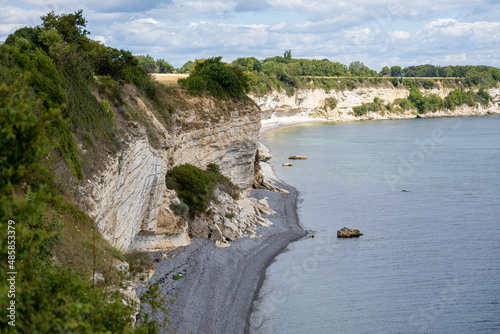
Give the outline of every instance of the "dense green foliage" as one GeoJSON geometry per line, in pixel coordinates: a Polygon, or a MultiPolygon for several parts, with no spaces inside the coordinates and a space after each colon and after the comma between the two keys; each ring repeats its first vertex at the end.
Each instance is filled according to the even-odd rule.
{"type": "MultiPolygon", "coordinates": [[[[460,82],[467,87],[477,87],[482,85],[488,87],[495,87],[500,79],[500,71],[497,67],[481,66],[456,66],[438,67],[430,65],[412,66],[404,69],[399,66],[385,67],[379,73],[369,68],[359,61],[353,61],[348,66],[337,62],[333,62],[326,59],[321,60],[292,58],[291,51],[286,51],[284,57],[277,56],[260,60],[253,57],[237,59],[231,63],[249,74],[251,89],[255,94],[262,95],[273,90],[284,90],[291,95],[296,88],[318,88],[342,90],[357,87],[361,84],[380,84],[381,81],[372,80],[386,76],[400,78],[400,83],[404,82],[401,78],[424,77],[450,77],[461,78],[460,82]]],[[[422,85],[426,89],[432,89],[435,84],[435,80],[424,80],[417,85],[422,85]]]]}
{"type": "Polygon", "coordinates": [[[215,181],[207,172],[188,164],[178,166],[168,171],[166,181],[167,188],[175,189],[182,200],[194,212],[201,212],[205,210],[209,204],[210,199],[212,198],[213,192],[217,184],[215,181]]]}
{"type": "Polygon", "coordinates": [[[170,73],[174,71],[175,70],[173,66],[163,59],[159,59],[155,60],[154,58],[149,55],[144,56],[138,55],[140,56],[136,56],[136,57],[139,61],[140,66],[147,70],[148,73],[170,73]]]}
{"type": "Polygon", "coordinates": [[[354,115],[361,116],[369,112],[401,112],[405,110],[415,110],[419,113],[434,112],[445,108],[451,110],[463,105],[474,106],[478,104],[487,105],[493,99],[483,86],[476,93],[473,90],[465,91],[458,89],[452,90],[443,100],[439,95],[435,94],[423,95],[419,88],[412,86],[408,98],[401,98],[397,99],[392,103],[384,105],[380,98],[376,97],[372,103],[365,103],[360,106],[353,107],[354,115]]]}
{"type": "Polygon", "coordinates": [[[187,61],[179,70],[178,72],[181,73],[187,73],[192,71],[194,66],[194,62],[192,61],[187,61]]]}
{"type": "Polygon", "coordinates": [[[86,44],[90,41],[85,36],[91,33],[85,29],[87,22],[83,15],[83,10],[80,10],[72,14],[55,15],[53,11],[44,16],[41,17],[43,29],[47,31],[53,30],[57,30],[58,32],[66,43],[86,44]]]}
{"type": "Polygon", "coordinates": [[[109,150],[114,153],[118,148],[112,113],[105,109],[97,100],[92,90],[100,82],[105,88],[98,90],[106,97],[113,96],[114,107],[118,108],[124,104],[120,95],[121,89],[125,83],[131,83],[153,100],[157,99],[155,84],[149,78],[147,72],[139,66],[138,60],[127,51],[109,48],[86,37],[88,33],[84,28],[85,20],[81,15],[81,11],[77,13],[57,16],[50,13],[43,18],[43,27],[31,28],[23,28],[10,35],[0,49],[0,79],[9,86],[13,83],[13,77],[22,81],[21,85],[33,90],[33,94],[41,101],[42,114],[50,113],[51,109],[59,109],[60,113],[52,119],[48,131],[56,140],[56,150],[64,159],[76,178],[81,179],[94,168],[89,160],[82,160],[75,138],[84,143],[84,149],[88,151],[90,156],[96,157],[104,151],[109,150]],[[96,81],[95,77],[102,78],[96,81]]]}
{"type": "MultiPolygon", "coordinates": [[[[42,18],[42,26],[33,28],[23,28],[10,35],[0,47],[0,227],[2,231],[0,241],[0,279],[5,283],[9,272],[17,272],[15,279],[15,298],[6,298],[10,285],[0,284],[0,307],[4,310],[15,300],[15,327],[6,324],[11,320],[4,315],[0,321],[0,332],[19,333],[143,333],[156,326],[149,321],[143,322],[144,326],[132,327],[133,302],[124,303],[125,297],[117,290],[122,275],[110,265],[115,257],[121,258],[121,254],[96,232],[94,222],[66,198],[72,197],[65,189],[68,183],[90,176],[101,156],[117,150],[120,145],[115,113],[125,106],[120,91],[125,84],[133,84],[144,94],[156,97],[156,88],[138,62],[129,52],[110,48],[87,38],[86,21],[80,11],[73,14],[57,15],[50,13],[42,18]],[[93,269],[103,274],[106,281],[93,285],[90,279],[93,269]],[[109,103],[96,97],[96,91],[102,98],[113,97],[109,103]],[[87,151],[85,157],[77,142],[87,151]],[[8,250],[13,261],[8,264],[8,250]],[[15,241],[15,262],[13,255],[15,241]]],[[[132,267],[139,268],[150,265],[144,255],[132,254],[129,258],[132,267]]]]}
{"type": "Polygon", "coordinates": [[[355,115],[360,116],[361,116],[369,112],[377,112],[382,110],[382,102],[379,97],[374,97],[374,102],[370,103],[365,103],[360,106],[353,107],[353,111],[355,115]]]}
{"type": "Polygon", "coordinates": [[[168,171],[166,179],[167,188],[171,189],[175,189],[178,195],[185,204],[190,208],[193,215],[205,211],[213,197],[213,193],[217,186],[222,187],[223,190],[235,197],[237,197],[236,188],[227,177],[223,176],[219,171],[219,167],[212,163],[207,166],[207,170],[202,170],[194,166],[187,164],[177,166],[168,171]]]}
{"type": "Polygon", "coordinates": [[[448,77],[467,78],[475,85],[480,83],[483,84],[490,80],[496,82],[500,81],[500,71],[497,67],[464,65],[442,67],[426,64],[427,65],[409,66],[399,71],[406,77],[448,77]],[[479,82],[481,77],[486,81],[482,82],[479,82]]]}
{"type": "Polygon", "coordinates": [[[211,95],[218,98],[223,98],[236,97],[243,98],[249,89],[248,79],[244,72],[239,68],[221,62],[221,57],[216,57],[197,62],[188,78],[179,80],[179,85],[186,87],[189,92],[199,94],[208,92],[211,95]]]}

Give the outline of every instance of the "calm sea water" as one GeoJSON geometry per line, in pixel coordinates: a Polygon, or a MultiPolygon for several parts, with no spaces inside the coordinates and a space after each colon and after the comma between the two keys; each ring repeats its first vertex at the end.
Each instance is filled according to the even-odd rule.
{"type": "Polygon", "coordinates": [[[500,116],[319,124],[280,128],[265,133],[261,141],[270,148],[277,177],[298,188],[302,200],[298,207],[301,225],[316,236],[291,244],[267,270],[267,276],[251,320],[255,333],[500,333],[500,116]],[[360,229],[364,235],[358,239],[336,239],[336,231],[344,226],[360,229]],[[308,160],[293,161],[294,167],[281,167],[288,155],[308,155],[308,160]]]}

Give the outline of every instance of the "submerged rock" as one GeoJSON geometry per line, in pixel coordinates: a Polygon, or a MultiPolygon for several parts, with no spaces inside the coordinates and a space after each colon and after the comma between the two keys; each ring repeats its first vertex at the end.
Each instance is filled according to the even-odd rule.
{"type": "Polygon", "coordinates": [[[345,227],[343,227],[343,228],[337,231],[337,237],[342,238],[347,238],[358,237],[362,235],[364,235],[357,229],[352,229],[345,227]]]}

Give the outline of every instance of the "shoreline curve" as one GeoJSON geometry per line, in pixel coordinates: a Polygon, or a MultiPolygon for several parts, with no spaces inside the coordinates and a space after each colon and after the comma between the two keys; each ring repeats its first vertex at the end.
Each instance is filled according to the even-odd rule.
{"type": "MultiPolygon", "coordinates": [[[[253,309],[254,301],[258,298],[260,290],[265,279],[266,270],[278,255],[283,252],[290,243],[305,237],[308,233],[300,227],[297,210],[298,191],[293,187],[284,183],[274,175],[271,168],[267,165],[266,175],[275,181],[279,187],[288,190],[288,194],[259,189],[251,190],[249,196],[258,200],[266,198],[271,208],[278,213],[266,217],[274,224],[268,227],[258,227],[257,232],[260,238],[242,238],[232,242],[230,248],[217,248],[213,241],[202,239],[193,239],[190,245],[172,251],[153,253],[157,260],[155,272],[149,283],[160,285],[162,297],[171,298],[173,294],[176,300],[171,307],[171,311],[168,317],[171,324],[170,328],[180,333],[248,333],[250,326],[249,322],[253,309]],[[174,280],[172,276],[182,272],[182,278],[174,280]]],[[[162,322],[164,317],[162,314],[152,314],[153,319],[162,322]]],[[[146,287],[141,287],[136,291],[140,297],[146,291],[146,287]]]]}

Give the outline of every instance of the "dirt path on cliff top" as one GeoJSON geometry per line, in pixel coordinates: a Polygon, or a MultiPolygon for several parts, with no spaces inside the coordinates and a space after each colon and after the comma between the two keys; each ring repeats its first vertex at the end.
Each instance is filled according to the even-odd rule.
{"type": "MultiPolygon", "coordinates": [[[[169,257],[156,264],[156,271],[150,282],[160,285],[163,296],[175,295],[176,300],[171,307],[172,311],[169,316],[171,327],[176,333],[211,334],[229,334],[244,333],[251,309],[253,300],[265,276],[265,270],[279,253],[292,241],[305,236],[305,232],[298,226],[297,205],[297,190],[284,184],[278,184],[282,188],[288,190],[290,194],[285,194],[261,190],[252,190],[250,196],[258,199],[267,198],[270,207],[278,213],[267,217],[274,223],[269,227],[258,227],[257,233],[261,238],[246,238],[238,239],[228,248],[217,248],[212,240],[193,239],[191,245],[167,253],[169,257]],[[176,281],[171,277],[180,272],[184,276],[176,281]]],[[[154,315],[157,320],[162,320],[159,315],[154,315]]],[[[139,297],[143,289],[137,290],[139,297]]]]}

